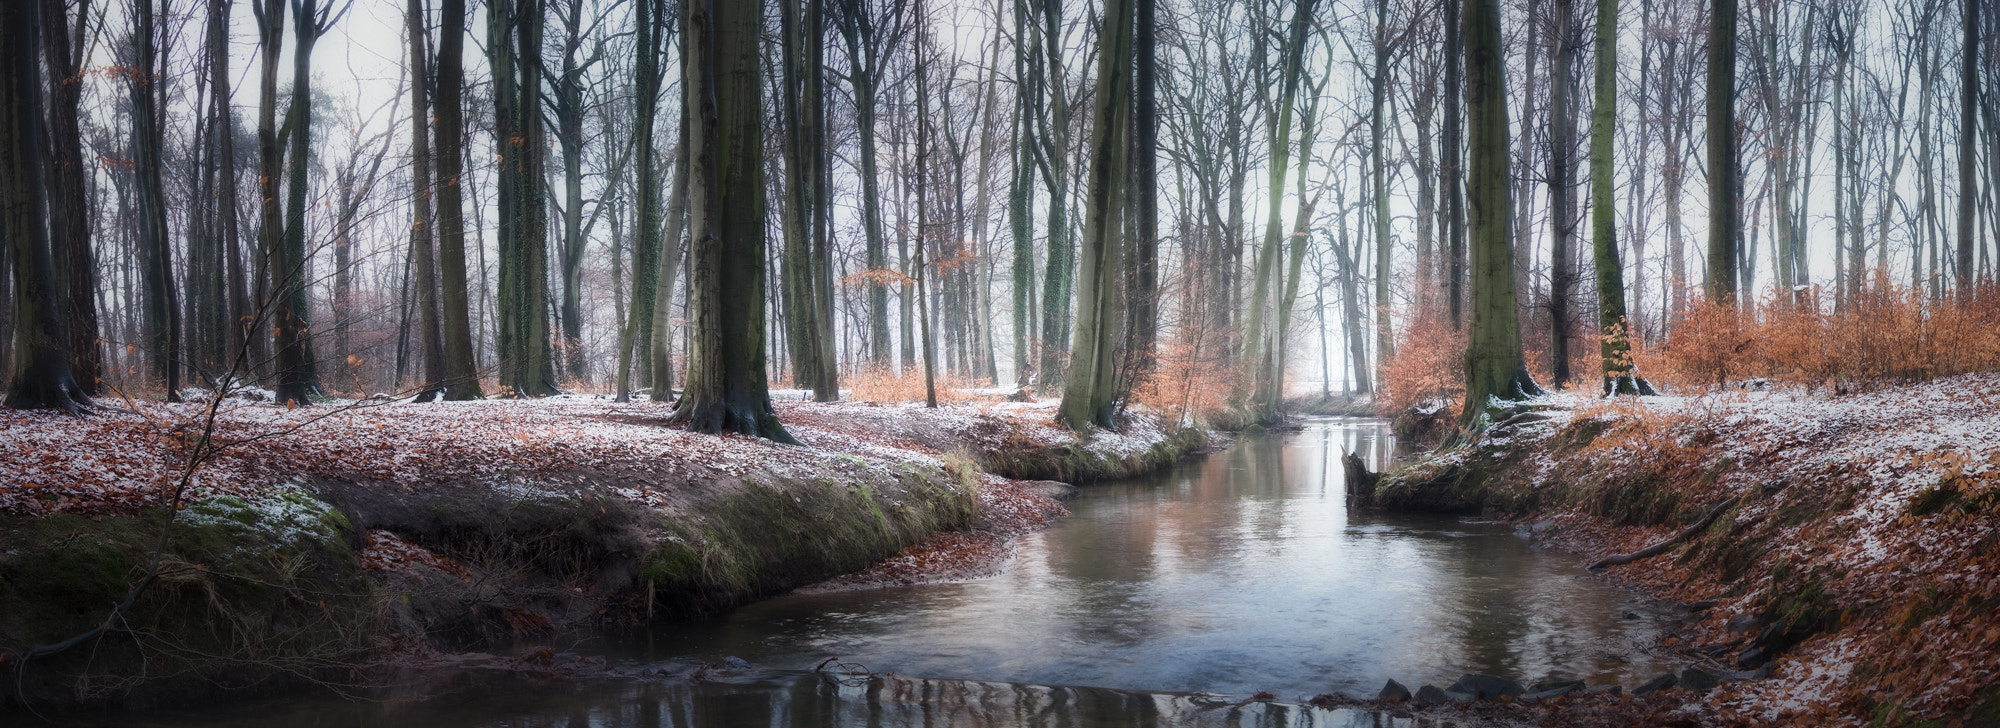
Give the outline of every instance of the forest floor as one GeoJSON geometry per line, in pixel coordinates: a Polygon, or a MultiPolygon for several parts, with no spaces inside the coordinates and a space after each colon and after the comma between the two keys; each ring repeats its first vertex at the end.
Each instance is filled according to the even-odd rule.
{"type": "Polygon", "coordinates": [[[1531,403],[1539,411],[1469,447],[1421,460],[1382,482],[1455,487],[1484,481],[1487,509],[1531,522],[1538,538],[1593,560],[1662,543],[1715,510],[1720,517],[1660,555],[1602,569],[1608,579],[1690,607],[1695,615],[1669,642],[1716,672],[1770,667],[1771,678],[1729,682],[1707,691],[1672,690],[1625,702],[1599,695],[1580,697],[1572,710],[1544,704],[1517,716],[1545,715],[1556,724],[1617,724],[1621,718],[1659,724],[1770,726],[1785,725],[2000,726],[2000,375],[1981,374],[1839,394],[1751,382],[1712,394],[1606,400],[1584,394],[1553,395],[1531,403]]]}
{"type": "Polygon", "coordinates": [[[802,447],[737,435],[700,435],[665,425],[670,405],[569,394],[540,400],[415,404],[392,400],[335,402],[293,410],[235,398],[214,406],[129,401],[87,417],[0,410],[0,670],[36,646],[119,621],[135,625],[93,637],[92,656],[46,656],[15,696],[47,705],[115,699],[150,690],[122,669],[193,675],[222,690],[263,681],[273,672],[315,677],[353,657],[501,649],[571,639],[659,617],[697,615],[846,574],[823,589],[970,578],[997,570],[1009,554],[1011,538],[1059,519],[1068,486],[1044,478],[1083,482],[1164,468],[1207,442],[1200,431],[1169,431],[1150,415],[1131,413],[1125,431],[1080,436],[1054,424],[1054,403],[971,402],[950,405],[777,402],[778,416],[802,447]],[[177,519],[164,518],[179,488],[177,519]]]}

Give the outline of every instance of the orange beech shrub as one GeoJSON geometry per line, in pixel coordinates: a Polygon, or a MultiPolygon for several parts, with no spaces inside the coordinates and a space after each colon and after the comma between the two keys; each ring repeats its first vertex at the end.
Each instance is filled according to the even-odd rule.
{"type": "Polygon", "coordinates": [[[1190,413],[1207,418],[1228,408],[1240,375],[1236,361],[1228,354],[1232,350],[1226,337],[1203,327],[1175,327],[1174,334],[1156,343],[1153,367],[1133,384],[1131,399],[1162,413],[1169,422],[1178,422],[1183,415],[1190,413]]]}
{"type": "Polygon", "coordinates": [[[1441,399],[1456,401],[1462,394],[1464,387],[1463,359],[1466,342],[1465,331],[1454,331],[1441,310],[1418,313],[1400,332],[1395,355],[1384,367],[1381,388],[1385,395],[1379,404],[1384,414],[1400,412],[1426,401],[1441,399]]]}
{"type": "Polygon", "coordinates": [[[1890,283],[1876,275],[1874,285],[1840,305],[1830,304],[1826,290],[1768,294],[1749,311],[1697,301],[1663,342],[1634,353],[1643,374],[1654,380],[1687,387],[1715,387],[1754,377],[1841,391],[1883,383],[1923,381],[1933,378],[2000,368],[2000,286],[1982,285],[1971,300],[1931,299],[1921,291],[1890,283]]]}
{"type": "MultiPolygon", "coordinates": [[[[921,365],[910,367],[899,378],[891,367],[873,366],[851,375],[843,383],[851,387],[848,398],[857,401],[882,403],[921,402],[926,400],[925,382],[921,365]]],[[[969,402],[980,398],[970,390],[989,386],[984,379],[974,380],[939,375],[934,378],[938,402],[969,402]]]]}

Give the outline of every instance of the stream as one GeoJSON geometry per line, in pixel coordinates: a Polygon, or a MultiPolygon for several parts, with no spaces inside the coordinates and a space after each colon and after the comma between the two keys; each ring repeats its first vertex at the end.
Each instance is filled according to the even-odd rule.
{"type": "Polygon", "coordinates": [[[1386,680],[1445,686],[1467,672],[1499,675],[1526,684],[1552,678],[1633,685],[1679,666],[1674,656],[1649,653],[1671,614],[1585,573],[1570,554],[1535,547],[1508,525],[1456,517],[1348,512],[1339,458],[1343,450],[1360,453],[1377,469],[1387,465],[1394,447],[1385,422],[1320,418],[1296,432],[1243,436],[1233,446],[1154,477],[1081,488],[1068,519],[1017,541],[1015,557],[1001,575],[971,581],[773,598],[707,622],[661,626],[620,643],[584,648],[624,670],[682,674],[704,663],[707,680],[605,685],[469,685],[425,692],[427,699],[270,701],[197,715],[163,714],[130,725],[744,726],[897,725],[1113,725],[1402,726],[1429,724],[1359,711],[1292,706],[1322,692],[1372,698],[1386,680]],[[811,672],[830,657],[875,675],[838,681],[811,672]],[[1274,694],[1280,703],[1245,702],[1259,691],[1274,694]]]}

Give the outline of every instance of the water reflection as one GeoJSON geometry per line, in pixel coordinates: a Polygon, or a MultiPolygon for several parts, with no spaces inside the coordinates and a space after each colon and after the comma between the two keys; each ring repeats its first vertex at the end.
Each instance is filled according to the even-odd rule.
{"type": "Polygon", "coordinates": [[[1537,550],[1499,524],[1347,511],[1339,451],[1358,452],[1379,470],[1395,446],[1381,422],[1325,419],[1293,434],[1245,438],[1230,449],[1151,479],[1084,488],[1065,522],[1021,540],[1016,564],[999,576],[973,582],[781,598],[745,607],[718,621],[662,628],[607,652],[627,673],[683,672],[693,664],[738,655],[757,667],[709,681],[504,684],[433,675],[373,702],[297,698],[223,708],[65,721],[80,725],[191,726],[742,727],[867,726],[1195,726],[1397,728],[1432,725],[1391,716],[1244,700],[1260,690],[1294,701],[1327,691],[1371,696],[1385,679],[1445,685],[1464,672],[1486,672],[1529,682],[1550,677],[1633,684],[1674,667],[1644,653],[1659,633],[1657,617],[1622,592],[1585,575],[1569,556],[1537,550]],[[844,686],[808,670],[830,655],[867,666],[878,675],[844,686]]]}
{"type": "Polygon", "coordinates": [[[1641,651],[1657,635],[1658,622],[1624,593],[1588,577],[1566,555],[1536,550],[1502,526],[1439,518],[1347,512],[1338,457],[1342,449],[1359,453],[1380,468],[1394,449],[1385,426],[1375,421],[1328,419],[1295,434],[1247,437],[1228,450],[1155,478],[1085,488],[1063,524],[1020,541],[1017,562],[1003,575],[975,582],[782,598],[746,607],[717,622],[662,630],[632,655],[640,659],[741,657],[760,665],[801,670],[831,655],[902,675],[1242,695],[1267,690],[1292,699],[1335,690],[1370,695],[1386,679],[1447,684],[1463,672],[1491,672],[1526,682],[1555,677],[1633,684],[1669,668],[1641,651]]]}

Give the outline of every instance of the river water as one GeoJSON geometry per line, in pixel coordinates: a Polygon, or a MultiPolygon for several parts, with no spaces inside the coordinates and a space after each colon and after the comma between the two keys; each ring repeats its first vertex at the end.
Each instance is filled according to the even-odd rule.
{"type": "Polygon", "coordinates": [[[240,716],[206,715],[213,724],[268,725],[277,714],[296,725],[410,724],[471,726],[840,725],[1416,725],[1382,715],[1245,701],[1259,691],[1293,702],[1335,691],[1371,698],[1385,680],[1445,686],[1467,671],[1500,675],[1528,684],[1549,678],[1632,685],[1675,667],[1671,657],[1648,654],[1668,614],[1586,574],[1569,554],[1536,548],[1506,525],[1465,518],[1350,512],[1345,505],[1340,453],[1357,451],[1381,469],[1393,452],[1387,426],[1375,420],[1328,419],[1293,433],[1246,436],[1229,448],[1155,477],[1081,488],[1067,520],[1018,540],[1016,557],[1002,574],[978,580],[841,593],[785,596],[746,606],[711,622],[668,626],[598,651],[622,669],[683,673],[693,665],[738,658],[749,666],[711,671],[706,681],[583,687],[472,687],[432,699],[290,707],[240,716]],[[840,683],[810,672],[829,657],[877,675],[840,683]]]}

